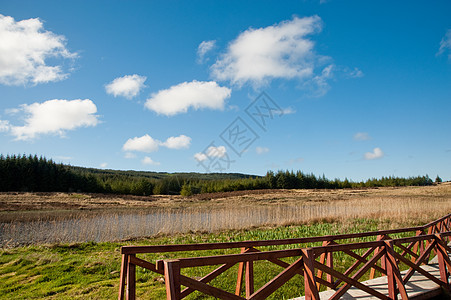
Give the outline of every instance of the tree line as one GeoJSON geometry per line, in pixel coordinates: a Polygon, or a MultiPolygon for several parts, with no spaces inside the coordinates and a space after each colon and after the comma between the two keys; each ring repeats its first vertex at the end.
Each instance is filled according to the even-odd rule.
{"type": "Polygon", "coordinates": [[[230,191],[264,189],[333,189],[396,186],[422,186],[434,184],[428,176],[421,176],[405,178],[391,176],[378,179],[374,178],[359,182],[338,179],[330,180],[323,175],[306,174],[301,171],[268,171],[265,176],[255,176],[233,173],[227,174],[173,173],[175,174],[150,172],[103,170],[70,166],[56,163],[50,159],[29,155],[0,155],[0,191],[47,192],[75,192],[98,193],[129,194],[137,195],[170,194],[188,196],[201,193],[230,192],[230,191]]]}

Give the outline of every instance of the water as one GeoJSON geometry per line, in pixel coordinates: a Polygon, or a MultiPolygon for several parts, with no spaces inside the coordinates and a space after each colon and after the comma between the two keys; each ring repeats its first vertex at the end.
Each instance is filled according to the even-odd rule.
{"type": "Polygon", "coordinates": [[[96,241],[96,242],[121,240],[142,237],[154,236],[158,234],[167,234],[191,232],[209,232],[228,229],[238,229],[271,224],[277,224],[292,223],[317,217],[330,217],[345,213],[343,209],[332,205],[318,205],[292,206],[274,205],[272,206],[246,207],[164,209],[116,210],[78,211],[19,213],[12,213],[0,215],[0,247],[5,247],[44,243],[62,243],[96,241]]]}

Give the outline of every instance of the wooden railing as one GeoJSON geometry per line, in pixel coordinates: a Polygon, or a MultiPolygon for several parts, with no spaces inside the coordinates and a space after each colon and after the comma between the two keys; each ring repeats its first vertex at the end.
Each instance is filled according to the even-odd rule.
{"type": "Polygon", "coordinates": [[[451,251],[448,245],[451,235],[451,214],[424,226],[372,232],[277,240],[198,244],[151,246],[125,246],[121,248],[122,259],[119,294],[119,299],[136,299],[136,265],[164,276],[166,287],[167,299],[179,300],[196,291],[221,299],[265,299],[296,275],[304,276],[305,299],[319,299],[319,290],[324,286],[336,291],[330,299],[338,299],[352,286],[362,290],[381,299],[396,299],[396,294],[400,294],[402,299],[407,299],[405,285],[416,271],[445,289],[449,289],[448,277],[451,270],[451,262],[448,255],[451,251]],[[137,255],[145,253],[161,253],[195,251],[206,251],[237,248],[242,250],[238,254],[159,260],[153,263],[137,257],[137,255]],[[284,268],[280,273],[256,291],[254,289],[254,263],[263,259],[284,268]],[[239,264],[235,294],[213,286],[208,283],[232,267],[239,264]],[[359,282],[365,274],[371,279],[375,277],[376,271],[387,276],[389,297],[359,282]],[[354,262],[343,274],[334,268],[334,253],[343,253],[353,258],[354,262]],[[181,274],[181,270],[201,266],[220,266],[201,278],[192,278],[181,274]],[[428,263],[431,257],[437,255],[440,271],[440,278],[435,278],[420,266],[428,263]],[[279,246],[296,244],[296,249],[290,249],[270,251],[261,251],[257,247],[279,246]],[[391,239],[391,234],[410,234],[415,236],[403,238],[391,239]],[[405,266],[408,270],[402,277],[399,265],[405,266]],[[359,242],[362,238],[373,238],[375,241],[359,242]],[[322,246],[311,247],[312,243],[322,242],[322,246]],[[295,262],[289,263],[282,258],[291,258],[295,262]],[[245,296],[241,296],[244,282],[245,296]],[[187,288],[181,290],[182,285],[187,288]]]}

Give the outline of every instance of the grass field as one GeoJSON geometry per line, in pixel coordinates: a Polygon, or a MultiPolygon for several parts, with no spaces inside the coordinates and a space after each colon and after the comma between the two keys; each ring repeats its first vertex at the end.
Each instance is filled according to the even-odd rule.
{"type": "MultiPolygon", "coordinates": [[[[275,209],[283,203],[305,205],[315,204],[319,213],[330,204],[341,204],[343,209],[336,212],[344,212],[355,209],[351,214],[343,216],[321,216],[295,220],[289,224],[280,224],[274,219],[272,225],[258,226],[249,225],[241,229],[216,230],[173,234],[161,234],[151,237],[118,242],[98,242],[30,245],[30,246],[6,248],[0,249],[0,299],[111,299],[117,297],[120,271],[120,247],[126,245],[183,244],[191,243],[293,238],[357,232],[406,227],[423,224],[438,218],[451,212],[450,184],[446,184],[432,187],[364,190],[326,191],[283,191],[267,193],[242,193],[220,198],[209,197],[184,199],[193,203],[190,209],[196,209],[205,205],[213,205],[222,210],[241,203],[242,207],[252,207],[257,205],[275,209]]],[[[139,299],[165,299],[165,292],[163,277],[137,267],[137,293],[139,299]]],[[[302,293],[302,278],[295,277],[269,299],[286,299],[298,296],[302,293]]],[[[258,263],[255,267],[255,274],[264,274],[264,276],[256,276],[256,289],[280,271],[279,267],[258,263]]],[[[229,272],[215,280],[215,285],[231,290],[236,280],[236,268],[232,268],[229,272]]],[[[231,253],[223,250],[211,252],[190,252],[176,254],[182,257],[231,253]]],[[[164,256],[157,254],[140,256],[150,261],[165,258],[175,258],[174,254],[164,256]]],[[[344,268],[350,264],[350,260],[344,257],[335,259],[336,264],[344,268]]],[[[207,270],[193,269],[186,275],[199,276],[207,270]]],[[[205,299],[194,293],[189,299],[205,299]]],[[[93,197],[88,194],[76,197],[93,197]]]]}
{"type": "Polygon", "coordinates": [[[316,220],[343,220],[355,218],[384,218],[401,219],[416,218],[423,219],[439,217],[446,211],[451,211],[451,184],[442,184],[437,186],[392,188],[332,190],[266,190],[197,195],[193,197],[184,198],[179,196],[156,196],[148,197],[101,195],[97,194],[19,193],[0,194],[0,247],[11,247],[41,243],[100,242],[114,241],[140,237],[148,237],[160,234],[171,234],[193,232],[210,232],[272,225],[303,224],[316,220]]]}
{"type": "MultiPolygon", "coordinates": [[[[139,245],[180,244],[206,242],[217,242],[318,236],[327,234],[350,233],[404,226],[417,225],[419,220],[406,223],[398,222],[393,223],[390,219],[355,219],[344,222],[316,223],[301,226],[297,225],[234,231],[227,231],[211,234],[206,233],[200,234],[195,233],[161,237],[116,243],[111,242],[99,243],[63,244],[32,246],[0,250],[0,299],[6,299],[111,299],[117,297],[120,265],[120,247],[124,245],[139,245]]],[[[137,293],[139,299],[165,299],[165,292],[163,278],[156,274],[137,268],[137,293]]],[[[270,299],[280,299],[299,296],[301,292],[302,278],[297,278],[292,280],[279,291],[270,299]]],[[[256,286],[261,286],[268,277],[276,275],[281,268],[256,264],[255,273],[264,273],[265,277],[256,277],[256,286]]],[[[214,283],[224,288],[231,288],[236,280],[236,267],[214,283]]],[[[227,251],[217,251],[200,253],[194,252],[177,254],[183,256],[213,255],[233,252],[227,251]]],[[[142,256],[148,260],[153,261],[157,259],[174,257],[170,255],[161,256],[156,254],[142,256]]],[[[342,260],[343,267],[351,262],[342,260]]],[[[203,299],[194,295],[189,299],[203,299]]],[[[187,275],[195,276],[201,274],[191,273],[187,275]]]]}

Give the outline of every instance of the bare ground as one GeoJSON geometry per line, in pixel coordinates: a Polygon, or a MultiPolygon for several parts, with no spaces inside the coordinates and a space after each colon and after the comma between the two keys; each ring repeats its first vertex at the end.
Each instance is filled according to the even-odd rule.
{"type": "Polygon", "coordinates": [[[368,200],[421,200],[429,201],[440,200],[451,200],[451,182],[425,187],[396,187],[353,189],[327,190],[267,190],[239,191],[222,193],[200,194],[189,197],[160,195],[144,196],[100,194],[58,193],[26,193],[18,192],[0,193],[0,212],[39,211],[60,210],[82,210],[143,208],[194,207],[222,207],[239,205],[243,206],[266,205],[277,205],[284,204],[295,205],[316,202],[342,201],[363,199],[368,200]]]}

